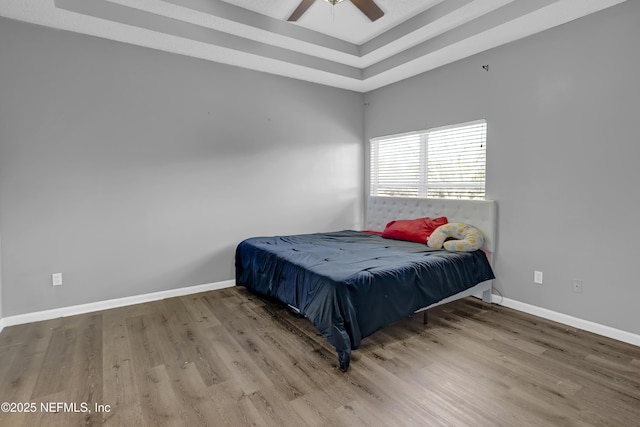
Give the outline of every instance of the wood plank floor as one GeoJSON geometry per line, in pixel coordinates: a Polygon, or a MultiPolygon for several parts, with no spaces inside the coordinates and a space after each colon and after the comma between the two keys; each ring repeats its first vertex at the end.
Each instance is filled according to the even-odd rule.
{"type": "Polygon", "coordinates": [[[138,426],[352,426],[640,426],[640,348],[470,298],[430,310],[428,325],[423,325],[421,314],[403,320],[363,340],[361,349],[354,351],[349,372],[339,372],[335,351],[306,319],[295,317],[280,306],[251,295],[243,287],[221,290],[54,320],[9,327],[0,334],[0,402],[13,402],[13,410],[36,409],[29,413],[0,413],[0,426],[63,426],[86,425],[138,426]]]}

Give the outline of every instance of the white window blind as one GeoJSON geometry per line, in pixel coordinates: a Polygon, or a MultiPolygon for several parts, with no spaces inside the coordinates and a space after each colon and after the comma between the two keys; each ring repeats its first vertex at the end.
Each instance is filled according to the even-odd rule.
{"type": "Polygon", "coordinates": [[[393,196],[470,199],[485,199],[486,149],[486,120],[480,120],[461,124],[431,129],[421,132],[414,132],[372,139],[370,154],[370,194],[380,196],[393,196]]]}

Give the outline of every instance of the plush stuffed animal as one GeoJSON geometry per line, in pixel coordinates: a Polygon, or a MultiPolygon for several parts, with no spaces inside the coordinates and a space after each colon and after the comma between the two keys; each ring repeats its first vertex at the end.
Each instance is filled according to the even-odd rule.
{"type": "Polygon", "coordinates": [[[429,237],[427,243],[429,247],[436,249],[444,248],[449,251],[474,251],[480,249],[484,243],[484,237],[481,231],[474,227],[468,224],[458,223],[448,223],[437,228],[429,237]]]}

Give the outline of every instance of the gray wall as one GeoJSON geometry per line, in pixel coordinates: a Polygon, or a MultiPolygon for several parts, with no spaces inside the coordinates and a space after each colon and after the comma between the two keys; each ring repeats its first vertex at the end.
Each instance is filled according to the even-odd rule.
{"type": "MultiPolygon", "coordinates": [[[[2,242],[1,233],[0,235],[0,330],[2,327],[3,310],[2,297],[3,290],[2,283],[2,255],[1,250],[2,246],[2,242]]],[[[0,219],[0,225],[1,223],[1,217],[0,219]]]]}
{"type": "Polygon", "coordinates": [[[357,227],[362,219],[363,95],[86,36],[0,19],[0,233],[2,237],[2,296],[5,316],[232,279],[234,247],[241,239],[254,235],[297,233],[357,227]],[[63,287],[51,287],[51,273],[63,272],[63,287]]]}
{"type": "Polygon", "coordinates": [[[488,120],[487,198],[497,200],[499,213],[496,265],[496,287],[508,298],[635,333],[640,333],[638,262],[640,193],[637,187],[640,180],[638,129],[640,121],[640,56],[637,49],[640,36],[640,2],[627,2],[613,8],[370,93],[366,95],[365,132],[366,138],[483,118],[488,120]],[[572,294],[572,278],[584,280],[584,293],[572,294]],[[544,271],[543,286],[533,284],[533,269],[544,271]],[[488,73],[481,68],[485,63],[491,67],[488,73]]]}

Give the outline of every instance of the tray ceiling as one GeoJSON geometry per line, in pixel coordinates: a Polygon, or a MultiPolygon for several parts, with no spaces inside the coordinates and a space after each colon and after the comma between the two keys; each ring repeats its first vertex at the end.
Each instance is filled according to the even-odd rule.
{"type": "Polygon", "coordinates": [[[372,23],[348,0],[333,6],[323,0],[317,0],[296,24],[285,21],[298,5],[298,0],[3,0],[0,4],[0,16],[237,66],[360,92],[367,92],[483,51],[562,24],[620,3],[627,0],[375,0],[386,15],[372,23]]]}

